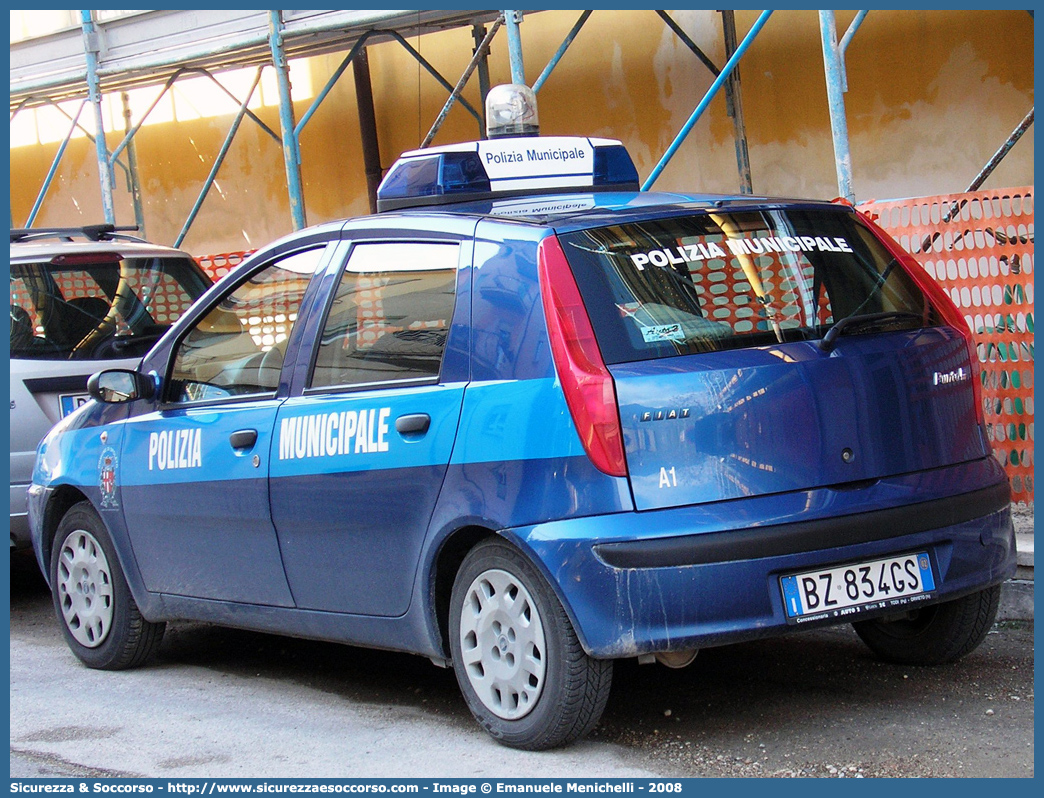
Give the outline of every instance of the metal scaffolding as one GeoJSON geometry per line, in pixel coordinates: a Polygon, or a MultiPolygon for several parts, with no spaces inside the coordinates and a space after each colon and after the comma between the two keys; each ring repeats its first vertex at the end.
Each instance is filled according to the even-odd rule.
{"type": "MultiPolygon", "coordinates": [[[[248,118],[279,143],[283,154],[290,211],[295,230],[308,224],[301,178],[300,134],[350,65],[353,69],[362,135],[363,162],[372,206],[381,169],[366,47],[383,42],[398,42],[449,95],[420,146],[429,147],[453,107],[458,104],[476,119],[479,138],[484,134],[483,110],[466,101],[462,93],[476,71],[483,100],[489,87],[488,53],[492,39],[504,30],[512,81],[525,84],[521,27],[525,15],[520,11],[219,11],[142,11],[112,20],[99,21],[93,11],[81,11],[81,28],[11,45],[11,119],[26,108],[80,98],[80,106],[46,176],[25,226],[33,225],[71,139],[86,104],[91,106],[97,131],[103,131],[102,95],[145,85],[163,85],[160,96],[133,127],[125,104],[126,135],[110,154],[104,133],[94,137],[105,222],[116,223],[113,196],[115,166],[126,172],[139,227],[144,231],[133,141],[149,114],[178,79],[188,75],[209,77],[238,104],[238,110],[195,203],[174,243],[180,245],[195,221],[243,120],[248,118]],[[470,26],[475,44],[471,58],[456,84],[451,83],[406,40],[408,36],[470,26]],[[288,60],[348,50],[347,54],[298,122],[290,95],[288,60]],[[280,130],[278,134],[247,108],[265,69],[274,69],[278,81],[280,130]],[[218,70],[255,66],[255,79],[246,97],[236,98],[213,76],[218,70]],[[118,160],[126,152],[127,163],[118,160]]],[[[724,88],[728,115],[733,118],[739,191],[753,192],[737,66],[773,13],[765,10],[737,45],[734,12],[722,11],[722,33],[727,61],[720,70],[665,11],[654,11],[715,79],[641,188],[650,189],[718,93],[724,88]]],[[[839,195],[855,200],[844,101],[847,86],[844,53],[868,13],[862,10],[838,43],[833,11],[819,11],[839,195]]],[[[540,92],[593,12],[584,10],[531,88],[540,92]]],[[[990,163],[995,166],[1022,132],[1018,129],[990,163]]],[[[1032,120],[1032,112],[1020,127],[1023,132],[1032,120]]]]}

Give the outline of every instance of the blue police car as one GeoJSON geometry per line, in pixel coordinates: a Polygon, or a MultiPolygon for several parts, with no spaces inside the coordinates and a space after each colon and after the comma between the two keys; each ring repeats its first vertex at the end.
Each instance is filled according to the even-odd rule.
{"type": "Polygon", "coordinates": [[[967,654],[981,642],[995,618],[1001,582],[1016,570],[1008,484],[986,441],[976,353],[966,324],[949,299],[895,242],[849,206],[814,201],[639,192],[637,171],[619,141],[524,135],[405,153],[381,183],[378,215],[299,230],[256,253],[194,305],[133,370],[108,370],[91,377],[91,401],[57,425],[39,449],[29,500],[32,539],[68,646],[90,668],[120,669],[140,665],[157,648],[167,620],[185,619],[416,653],[453,667],[468,706],[488,733],[508,745],[539,750],[573,741],[594,728],[608,698],[613,659],[635,658],[685,666],[698,649],[827,624],[851,623],[873,651],[889,661],[938,665],[967,654]]]}

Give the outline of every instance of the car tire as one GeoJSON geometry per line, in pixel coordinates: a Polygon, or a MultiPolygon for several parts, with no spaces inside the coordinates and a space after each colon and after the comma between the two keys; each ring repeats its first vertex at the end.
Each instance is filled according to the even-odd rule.
{"type": "Polygon", "coordinates": [[[920,609],[898,616],[880,618],[853,623],[853,628],[866,645],[882,659],[899,664],[922,665],[938,665],[952,662],[969,653],[981,643],[994,623],[999,605],[1001,587],[997,585],[961,598],[920,609]]]}
{"type": "Polygon", "coordinates": [[[81,502],[70,509],[59,524],[51,554],[50,578],[53,603],[65,640],[73,652],[83,663],[92,668],[110,670],[133,668],[144,663],[160,644],[165,628],[165,623],[151,623],[143,618],[131,594],[106,527],[89,502],[81,502]]]}
{"type": "Polygon", "coordinates": [[[529,750],[544,750],[570,743],[593,730],[608,701],[612,677],[612,661],[591,659],[584,651],[565,611],[545,580],[518,550],[498,539],[483,541],[469,552],[456,576],[451,596],[449,632],[453,666],[462,693],[476,720],[498,741],[511,747],[529,750]]]}

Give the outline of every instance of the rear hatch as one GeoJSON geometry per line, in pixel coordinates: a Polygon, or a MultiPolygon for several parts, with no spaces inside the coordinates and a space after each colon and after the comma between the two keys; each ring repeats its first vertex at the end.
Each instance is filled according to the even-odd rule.
{"type": "Polygon", "coordinates": [[[884,244],[858,216],[844,207],[808,207],[695,214],[566,233],[559,238],[578,284],[604,360],[615,384],[628,474],[637,509],[644,510],[831,486],[859,486],[882,477],[944,466],[985,456],[989,452],[980,424],[968,338],[959,314],[898,250],[884,244]]]}
{"type": "Polygon", "coordinates": [[[12,244],[10,270],[11,469],[12,501],[24,494],[24,485],[30,481],[37,445],[52,426],[88,400],[86,388],[89,375],[106,368],[134,367],[179,316],[209,287],[209,280],[188,256],[178,254],[127,256],[88,245],[53,246],[60,254],[31,257],[20,254],[33,244],[12,244]]]}

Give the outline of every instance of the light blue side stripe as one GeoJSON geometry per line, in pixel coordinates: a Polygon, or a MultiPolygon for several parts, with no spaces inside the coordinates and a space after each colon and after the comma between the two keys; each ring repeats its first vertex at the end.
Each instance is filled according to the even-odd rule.
{"type": "Polygon", "coordinates": [[[100,442],[102,427],[65,432],[57,441],[36,481],[47,484],[55,478],[78,485],[97,485],[100,477],[99,457],[103,448],[113,447],[118,454],[117,479],[124,486],[255,479],[267,472],[250,465],[255,453],[269,464],[268,473],[274,478],[427,466],[578,457],[586,456],[556,379],[543,379],[451,385],[287,399],[279,408],[229,405],[162,416],[157,413],[131,420],[127,429],[133,442],[124,449],[119,441],[126,433],[122,424],[110,425],[107,445],[100,442]],[[401,435],[394,429],[397,417],[426,412],[433,422],[424,436],[401,435]],[[229,435],[242,428],[257,429],[258,438],[254,448],[236,453],[230,448],[229,435]],[[150,452],[150,433],[183,431],[174,448],[150,452]],[[352,411],[357,428],[364,410],[367,418],[366,443],[341,433],[352,411]],[[286,432],[301,434],[302,449],[281,439],[286,432]],[[200,465],[192,462],[196,431],[199,435],[200,465]],[[171,458],[171,467],[160,469],[157,461],[161,453],[171,458]],[[463,411],[458,410],[463,392],[463,411]]]}
{"type": "Polygon", "coordinates": [[[462,421],[451,463],[456,464],[573,457],[586,455],[571,417],[558,381],[550,378],[518,381],[479,383],[469,386],[465,395],[462,421]]]}

